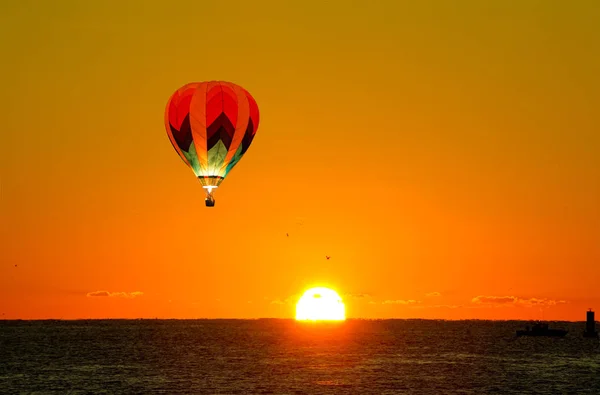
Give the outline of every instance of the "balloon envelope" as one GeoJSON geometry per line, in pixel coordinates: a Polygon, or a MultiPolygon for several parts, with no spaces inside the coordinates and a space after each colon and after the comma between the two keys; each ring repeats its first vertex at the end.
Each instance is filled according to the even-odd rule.
{"type": "Polygon", "coordinates": [[[258,128],[259,118],[258,106],[252,96],[243,88],[233,83],[221,81],[211,81],[186,84],[175,92],[168,101],[165,113],[165,127],[171,143],[184,162],[191,168],[204,187],[217,187],[246,152],[252,142],[258,128]]]}

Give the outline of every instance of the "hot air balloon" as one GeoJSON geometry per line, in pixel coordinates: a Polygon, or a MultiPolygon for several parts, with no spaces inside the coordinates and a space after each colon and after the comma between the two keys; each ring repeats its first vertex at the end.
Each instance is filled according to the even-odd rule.
{"type": "Polygon", "coordinates": [[[192,170],[201,183],[207,194],[205,201],[206,207],[213,207],[215,203],[213,190],[218,187],[230,171],[240,160],[251,144],[258,128],[259,120],[259,110],[254,98],[243,88],[231,82],[217,81],[186,84],[175,92],[168,101],[165,113],[165,127],[171,143],[181,158],[192,170]]]}

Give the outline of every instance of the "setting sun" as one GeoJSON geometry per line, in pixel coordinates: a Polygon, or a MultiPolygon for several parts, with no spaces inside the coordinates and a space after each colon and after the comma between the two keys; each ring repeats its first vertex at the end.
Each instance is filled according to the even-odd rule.
{"type": "Polygon", "coordinates": [[[340,296],[333,290],[322,287],[316,287],[306,291],[299,300],[296,306],[296,320],[329,321],[336,321],[345,320],[345,306],[340,296]]]}

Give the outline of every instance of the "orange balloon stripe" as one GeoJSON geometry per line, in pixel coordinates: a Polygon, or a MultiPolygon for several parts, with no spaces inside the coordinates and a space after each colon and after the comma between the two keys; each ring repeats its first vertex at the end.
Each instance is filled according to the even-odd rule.
{"type": "Polygon", "coordinates": [[[192,129],[193,142],[200,167],[202,173],[206,174],[208,170],[207,164],[208,162],[207,146],[206,115],[206,101],[208,84],[202,83],[201,84],[197,84],[196,89],[189,108],[191,129],[192,129]]]}
{"type": "Polygon", "coordinates": [[[225,176],[226,169],[237,151],[243,139],[245,131],[247,127],[250,113],[249,102],[247,98],[246,93],[241,87],[229,84],[228,85],[235,92],[238,105],[238,114],[237,118],[238,122],[235,126],[236,127],[233,139],[229,149],[219,173],[221,175],[225,176]]]}

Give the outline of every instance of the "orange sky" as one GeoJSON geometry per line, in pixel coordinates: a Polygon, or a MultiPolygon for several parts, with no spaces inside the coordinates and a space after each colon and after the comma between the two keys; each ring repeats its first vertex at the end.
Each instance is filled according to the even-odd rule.
{"type": "Polygon", "coordinates": [[[298,1],[295,6],[278,2],[22,1],[0,4],[2,141],[0,145],[1,191],[0,318],[201,317],[293,317],[295,299],[310,285],[330,285],[344,297],[349,317],[378,318],[583,319],[588,306],[600,310],[600,33],[600,7],[595,0],[571,2],[523,1],[370,1],[350,7],[348,2],[298,1]],[[171,93],[186,82],[224,79],[244,86],[258,102],[262,120],[252,147],[216,192],[216,208],[204,208],[202,188],[171,146],[163,126],[164,107],[171,93]]]}

